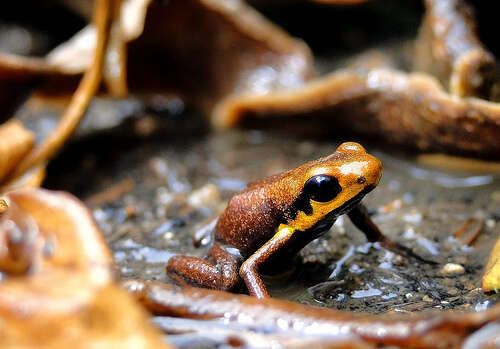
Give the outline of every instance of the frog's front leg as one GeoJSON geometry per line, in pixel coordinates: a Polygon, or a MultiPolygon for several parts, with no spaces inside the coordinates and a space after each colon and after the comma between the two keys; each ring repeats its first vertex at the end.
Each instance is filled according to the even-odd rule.
{"type": "Polygon", "coordinates": [[[265,298],[270,296],[259,274],[259,267],[267,260],[274,255],[288,243],[294,231],[289,228],[282,228],[265,244],[255,252],[241,265],[239,273],[241,277],[245,282],[250,294],[258,298],[265,298]]]}
{"type": "Polygon", "coordinates": [[[353,208],[348,214],[348,216],[352,222],[358,229],[364,233],[369,242],[378,242],[383,243],[389,240],[385,236],[371,219],[366,211],[364,204],[360,204],[353,208]]]}
{"type": "Polygon", "coordinates": [[[189,256],[173,256],[169,261],[166,268],[168,276],[180,285],[188,285],[227,291],[231,290],[237,285],[240,280],[238,270],[241,264],[242,260],[219,246],[218,244],[214,244],[211,251],[211,257],[215,263],[200,258],[189,256]]]}
{"type": "Polygon", "coordinates": [[[429,264],[437,264],[436,262],[425,259],[417,255],[410,249],[392,240],[385,236],[367,214],[366,209],[362,204],[360,204],[351,210],[348,215],[353,224],[360,230],[362,231],[370,242],[379,242],[381,246],[391,251],[415,260],[429,264]]]}

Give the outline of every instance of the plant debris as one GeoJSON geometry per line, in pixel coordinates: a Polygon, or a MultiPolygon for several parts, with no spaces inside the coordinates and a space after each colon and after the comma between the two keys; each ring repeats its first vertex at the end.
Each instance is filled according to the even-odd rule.
{"type": "Polygon", "coordinates": [[[477,238],[483,231],[483,224],[484,224],[483,220],[475,218],[470,218],[465,221],[463,225],[456,230],[454,234],[454,237],[460,240],[464,245],[471,246],[477,238]]]}
{"type": "MultiPolygon", "coordinates": [[[[56,154],[69,138],[82,119],[91,99],[95,94],[101,80],[102,68],[107,45],[109,28],[111,21],[112,5],[119,6],[119,2],[111,0],[97,0],[95,6],[95,23],[97,30],[97,43],[94,52],[94,58],[85,73],[78,88],[73,95],[70,103],[65,113],[61,118],[59,123],[52,133],[38,145],[33,147],[33,139],[29,138],[27,131],[23,132],[23,138],[15,140],[23,143],[23,147],[18,150],[18,144],[11,141],[5,146],[3,152],[14,152],[15,156],[9,155],[16,162],[14,167],[12,160],[4,166],[10,165],[4,172],[0,174],[1,185],[12,188],[17,186],[16,181],[30,170],[39,167],[35,173],[39,176],[40,172],[49,160],[56,154]],[[8,178],[2,178],[7,174],[8,169],[8,178]]],[[[9,123],[11,129],[15,127],[16,134],[12,134],[13,130],[9,130],[9,137],[15,137],[22,132],[22,126],[18,123],[9,123]]],[[[23,185],[26,178],[21,178],[23,185]]]]}
{"type": "Polygon", "coordinates": [[[279,91],[260,96],[237,96],[227,99],[218,106],[213,121],[218,128],[226,128],[239,124],[269,128],[284,123],[289,130],[295,124],[295,130],[326,134],[350,129],[369,136],[377,137],[394,144],[401,144],[423,150],[436,150],[473,155],[496,157],[500,156],[500,105],[476,99],[458,99],[447,94],[431,76],[414,73],[408,74],[392,70],[373,70],[366,74],[350,72],[337,72],[308,84],[301,88],[289,91],[279,91]],[[308,120],[307,126],[303,123],[304,118],[308,120]]]}
{"type": "Polygon", "coordinates": [[[425,71],[438,78],[449,90],[451,95],[462,97],[478,97],[488,100],[496,99],[495,91],[498,87],[498,67],[494,57],[484,46],[480,41],[478,35],[473,10],[464,0],[425,0],[426,11],[416,46],[415,70],[420,71],[425,71]]]}
{"type": "MultiPolygon", "coordinates": [[[[280,334],[288,339],[292,337],[320,338],[323,343],[341,344],[351,340],[355,348],[358,343],[371,347],[388,346],[396,346],[408,348],[435,348],[437,342],[444,348],[459,348],[472,333],[497,320],[500,316],[500,304],[482,312],[467,312],[449,311],[431,312],[408,315],[396,315],[372,316],[304,306],[300,304],[274,299],[259,300],[253,297],[197,288],[182,288],[157,282],[131,280],[122,283],[146,308],[157,315],[199,319],[198,323],[193,322],[190,330],[196,333],[197,327],[202,328],[207,320],[220,320],[219,327],[229,328],[233,330],[235,336],[244,331],[275,335],[280,334]]],[[[172,321],[170,331],[175,331],[175,321],[172,321]]],[[[218,323],[211,323],[215,328],[218,323]]]]}
{"type": "Polygon", "coordinates": [[[9,207],[0,218],[0,270],[2,277],[0,284],[0,347],[5,348],[29,347],[46,348],[86,348],[94,346],[125,348],[167,348],[158,332],[148,324],[147,316],[127,294],[114,284],[113,263],[110,252],[104,242],[101,234],[87,209],[76,198],[64,193],[55,193],[39,189],[22,189],[5,194],[9,207]]]}
{"type": "Polygon", "coordinates": [[[486,267],[486,271],[482,279],[482,289],[486,292],[493,291],[497,292],[500,288],[500,238],[494,246],[487,263],[486,267]]]}
{"type": "MultiPolygon", "coordinates": [[[[194,106],[211,117],[213,124],[219,128],[248,125],[270,128],[283,124],[282,116],[299,124],[296,129],[331,133],[330,125],[335,131],[348,130],[420,150],[499,158],[500,148],[497,135],[500,127],[500,106],[493,102],[497,83],[496,62],[477,37],[475,20],[464,1],[426,2],[426,15],[415,50],[413,65],[416,70],[430,73],[410,73],[388,68],[381,70],[374,67],[364,72],[348,70],[318,77],[313,68],[311,54],[303,43],[289,36],[241,1],[233,1],[230,7],[226,2],[201,0],[158,2],[133,0],[126,2],[120,11],[116,10],[104,70],[106,84],[111,95],[124,96],[127,92],[143,96],[158,94],[180,97],[186,105],[194,106]],[[447,35],[438,35],[442,27],[447,35]],[[204,57],[201,65],[198,59],[199,55],[204,57]],[[444,88],[436,79],[444,82],[444,88]]],[[[96,31],[90,26],[50,53],[46,60],[70,77],[83,72],[90,64],[96,31]]]]}

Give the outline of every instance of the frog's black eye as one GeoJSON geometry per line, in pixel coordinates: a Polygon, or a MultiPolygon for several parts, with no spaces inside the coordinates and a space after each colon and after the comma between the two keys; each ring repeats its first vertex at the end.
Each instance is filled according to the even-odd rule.
{"type": "Polygon", "coordinates": [[[324,175],[319,175],[312,177],[305,182],[303,189],[303,193],[307,195],[311,199],[320,202],[327,202],[332,200],[340,193],[342,189],[338,181],[335,177],[324,175]]]}

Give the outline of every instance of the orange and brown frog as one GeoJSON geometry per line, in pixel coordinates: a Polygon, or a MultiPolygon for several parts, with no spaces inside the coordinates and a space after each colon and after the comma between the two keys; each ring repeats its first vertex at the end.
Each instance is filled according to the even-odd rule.
{"type": "Polygon", "coordinates": [[[349,142],[340,145],[333,154],[304,164],[292,170],[250,183],[246,189],[232,197],[225,210],[219,218],[214,229],[213,246],[207,260],[189,256],[175,256],[170,259],[167,266],[167,275],[177,283],[221,290],[232,290],[243,279],[250,293],[258,298],[269,297],[268,292],[259,274],[259,269],[264,265],[286,260],[299,252],[303,247],[329,230],[339,215],[347,214],[353,223],[364,232],[370,242],[378,241],[384,246],[398,249],[399,245],[394,244],[384,237],[360,204],[361,199],[378,185],[382,172],[382,164],[380,160],[366,152],[360,144],[349,142]]]}

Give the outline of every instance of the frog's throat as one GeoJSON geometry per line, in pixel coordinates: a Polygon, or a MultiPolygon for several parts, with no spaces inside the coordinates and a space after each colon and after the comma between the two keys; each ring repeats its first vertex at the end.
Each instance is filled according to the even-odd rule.
{"type": "Polygon", "coordinates": [[[353,197],[341,204],[336,200],[326,203],[317,202],[313,200],[309,200],[310,206],[308,210],[310,212],[304,212],[303,210],[299,210],[295,218],[286,223],[280,224],[278,231],[282,229],[288,228],[292,231],[308,231],[319,223],[322,222],[334,222],[339,216],[348,212],[353,208],[358,205],[362,198],[374,188],[374,186],[367,186],[353,197]]]}

